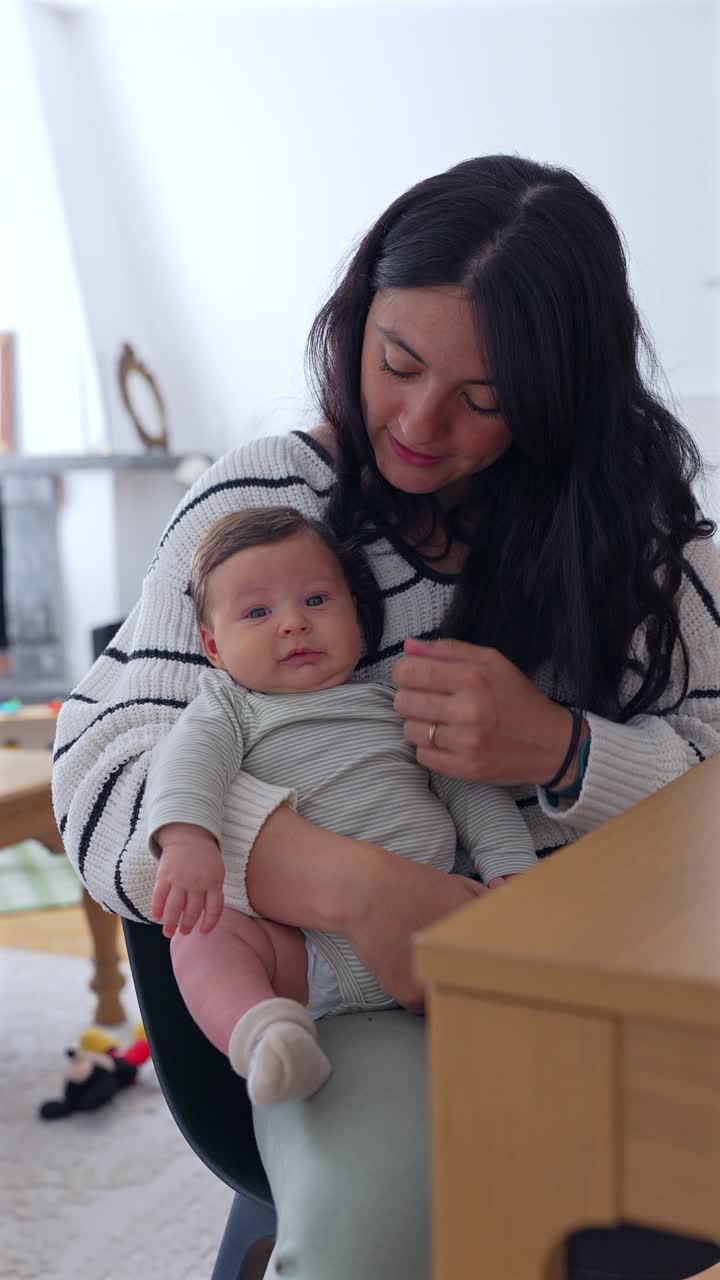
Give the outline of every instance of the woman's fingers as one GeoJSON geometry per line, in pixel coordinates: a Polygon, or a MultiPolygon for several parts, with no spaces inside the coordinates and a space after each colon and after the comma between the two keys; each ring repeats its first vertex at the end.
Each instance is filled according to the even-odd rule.
{"type": "Polygon", "coordinates": [[[416,747],[416,759],[421,766],[439,773],[471,781],[504,782],[497,748],[492,737],[494,721],[476,722],[465,725],[438,721],[431,744],[429,738],[429,720],[405,720],[403,724],[403,736],[416,747]]]}
{"type": "Polygon", "coordinates": [[[475,755],[470,756],[460,750],[441,750],[435,747],[417,746],[415,755],[417,763],[428,770],[451,777],[472,781],[495,782],[496,769],[492,758],[479,757],[475,755]]]}
{"type": "Polygon", "coordinates": [[[440,694],[450,694],[482,687],[485,682],[485,678],[480,668],[468,662],[446,662],[433,657],[405,656],[398,659],[393,668],[392,677],[396,684],[401,688],[440,694]]]}
{"type": "Polygon", "coordinates": [[[392,675],[398,686],[394,705],[405,722],[405,735],[416,747],[418,763],[454,777],[504,784],[539,783],[554,775],[565,753],[568,737],[568,709],[547,696],[533,681],[499,651],[453,640],[424,641],[406,640],[404,656],[395,663],[392,675]],[[430,741],[429,728],[437,725],[430,741]]]}
{"type": "Polygon", "coordinates": [[[455,639],[447,638],[432,640],[421,640],[408,636],[403,645],[405,653],[422,657],[431,657],[449,663],[468,663],[475,666],[485,667],[503,659],[501,654],[495,649],[455,639]]]}
{"type": "Polygon", "coordinates": [[[426,725],[433,722],[438,723],[447,720],[449,703],[448,698],[453,695],[425,692],[419,692],[411,689],[401,688],[394,695],[394,708],[403,719],[410,720],[424,721],[426,725]]]}
{"type": "Polygon", "coordinates": [[[495,727],[497,720],[496,701],[487,684],[472,690],[444,694],[405,689],[398,690],[394,697],[394,708],[406,722],[417,722],[424,726],[426,731],[429,724],[464,726],[475,734],[495,727]]]}
{"type": "MultiPolygon", "coordinates": [[[[436,756],[449,750],[452,731],[449,725],[430,721],[426,719],[419,721],[409,719],[404,721],[403,728],[403,734],[406,740],[421,750],[434,753],[436,756]],[[430,735],[430,729],[434,723],[436,727],[431,742],[430,735]]],[[[456,736],[455,741],[455,750],[459,752],[463,749],[456,736]]]]}
{"type": "Polygon", "coordinates": [[[437,753],[470,755],[478,759],[493,751],[492,731],[496,728],[496,717],[484,707],[473,709],[471,713],[457,710],[451,705],[446,707],[437,720],[423,713],[422,719],[404,719],[403,730],[404,738],[420,749],[437,753]],[[432,725],[437,725],[431,739],[430,732],[432,725]]]}

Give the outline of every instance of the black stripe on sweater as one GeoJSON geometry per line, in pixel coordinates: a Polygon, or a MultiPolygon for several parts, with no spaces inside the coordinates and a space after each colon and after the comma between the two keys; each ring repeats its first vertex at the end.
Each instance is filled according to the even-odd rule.
{"type": "Polygon", "coordinates": [[[143,778],[137,793],[131,816],[130,825],[127,838],[122,848],[116,864],[114,877],[116,893],[125,906],[132,912],[137,919],[150,924],[154,923],[150,918],[144,915],[132,901],[123,886],[121,875],[121,865],[128,846],[136,830],[147,779],[143,778]]]}
{"type": "Polygon", "coordinates": [[[537,795],[536,795],[518,799],[516,802],[518,809],[522,809],[540,805],[539,802],[537,795]]]}
{"type": "Polygon", "coordinates": [[[158,554],[170,535],[180,522],[196,507],[219,492],[257,488],[271,490],[300,487],[308,489],[318,497],[326,497],[331,491],[332,486],[324,489],[315,489],[305,478],[293,474],[278,478],[271,478],[259,476],[243,477],[220,482],[205,490],[184,507],[166,529],[158,546],[158,554]]]}
{"type": "Polygon", "coordinates": [[[687,699],[715,699],[720,698],[720,688],[703,688],[689,691],[687,695],[687,699]]]}
{"type": "MultiPolygon", "coordinates": [[[[691,699],[707,699],[712,700],[720,698],[720,688],[709,688],[705,689],[690,690],[686,696],[685,703],[691,699]]],[[[668,709],[662,708],[652,712],[652,714],[662,718],[670,715],[683,714],[676,706],[668,709]]]]}
{"type": "Polygon", "coordinates": [[[132,699],[107,707],[86,726],[77,737],[58,748],[54,755],[53,760],[55,762],[78,742],[82,736],[108,715],[112,714],[119,710],[123,710],[133,706],[147,705],[162,706],[168,706],[182,711],[189,704],[184,700],[148,697],[132,699]]]}
{"type": "Polygon", "coordinates": [[[124,770],[130,762],[132,757],[117,766],[105,781],[93,806],[80,838],[78,858],[78,872],[85,881],[84,869],[87,853],[93,834],[109,798],[124,770]]]}
{"type": "Polygon", "coordinates": [[[699,762],[704,762],[706,758],[704,754],[700,750],[692,740],[686,739],[688,744],[694,752],[699,762]]]}
{"type": "MultiPolygon", "coordinates": [[[[403,650],[404,641],[401,640],[395,644],[379,650],[371,659],[367,656],[360,659],[357,665],[357,669],[366,669],[380,663],[389,658],[402,654],[403,650]]],[[[427,632],[421,633],[416,638],[420,640],[429,640],[437,637],[437,629],[433,629],[427,632]]]]}
{"type": "Polygon", "coordinates": [[[97,705],[97,700],[78,693],[71,693],[65,701],[76,701],[93,705],[97,705]]]}
{"type": "Polygon", "coordinates": [[[693,585],[698,595],[716,626],[720,627],[720,614],[711,593],[705,585],[692,565],[684,558],[683,563],[684,571],[689,580],[693,585]]]}
{"type": "Polygon", "coordinates": [[[301,441],[300,442],[307,447],[332,471],[334,471],[334,461],[332,456],[322,444],[312,436],[307,433],[297,430],[295,430],[290,433],[301,441]]]}
{"type": "Polygon", "coordinates": [[[382,595],[384,599],[388,599],[392,597],[400,594],[410,589],[423,580],[422,575],[416,572],[412,577],[403,582],[382,591],[382,595]]]}
{"type": "Polygon", "coordinates": [[[171,661],[194,665],[211,666],[208,660],[203,653],[156,649],[137,649],[127,653],[112,646],[103,651],[101,657],[107,657],[121,664],[126,664],[132,661],[149,659],[167,661],[171,661]]]}
{"type": "Polygon", "coordinates": [[[68,818],[68,814],[65,814],[60,820],[58,827],[61,837],[63,836],[66,828],[68,818]]]}

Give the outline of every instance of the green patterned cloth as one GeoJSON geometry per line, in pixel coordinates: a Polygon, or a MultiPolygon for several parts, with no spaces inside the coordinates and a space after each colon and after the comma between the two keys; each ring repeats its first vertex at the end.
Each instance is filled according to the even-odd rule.
{"type": "Polygon", "coordinates": [[[50,853],[43,845],[34,840],[27,840],[0,850],[0,914],[52,907],[75,905],[80,902],[82,892],[80,883],[65,856],[50,853]]]}

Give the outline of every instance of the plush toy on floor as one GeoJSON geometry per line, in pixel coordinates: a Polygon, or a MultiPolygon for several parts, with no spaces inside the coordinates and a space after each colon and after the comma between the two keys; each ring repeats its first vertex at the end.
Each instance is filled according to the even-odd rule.
{"type": "Polygon", "coordinates": [[[150,1054],[142,1023],[135,1026],[135,1039],[129,1047],[121,1052],[115,1039],[100,1028],[92,1028],[81,1035],[79,1047],[66,1050],[70,1063],[65,1078],[64,1095],[62,1099],[45,1101],[39,1109],[40,1117],[47,1120],[64,1117],[78,1111],[92,1111],[108,1104],[120,1090],[134,1083],[140,1066],[149,1059],[150,1054]]]}

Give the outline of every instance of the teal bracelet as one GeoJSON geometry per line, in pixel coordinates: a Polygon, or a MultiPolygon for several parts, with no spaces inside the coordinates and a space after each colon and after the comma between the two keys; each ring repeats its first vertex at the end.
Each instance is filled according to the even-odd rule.
{"type": "Polygon", "coordinates": [[[557,791],[545,789],[549,803],[554,807],[558,807],[560,800],[574,800],[579,797],[587,768],[591,742],[591,738],[589,736],[580,748],[578,774],[576,780],[567,787],[557,791]]]}

